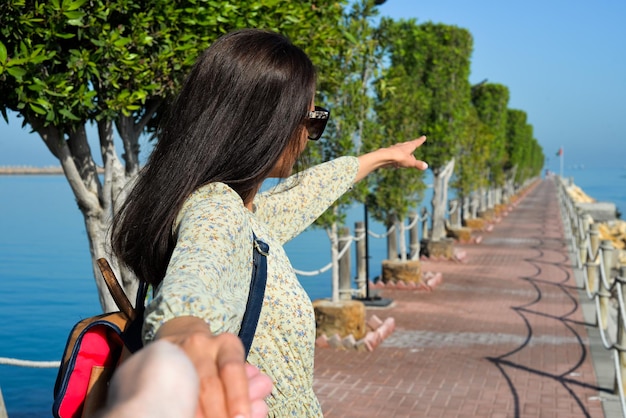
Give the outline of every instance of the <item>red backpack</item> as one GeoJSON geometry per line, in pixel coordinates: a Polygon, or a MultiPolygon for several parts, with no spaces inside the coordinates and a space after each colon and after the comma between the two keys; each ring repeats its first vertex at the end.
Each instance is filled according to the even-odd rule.
{"type": "Polygon", "coordinates": [[[54,402],[52,411],[55,418],[72,418],[89,417],[104,406],[109,383],[116,367],[127,357],[142,347],[141,330],[147,285],[143,282],[138,290],[135,308],[134,309],[118,282],[108,262],[104,259],[99,259],[98,264],[109,290],[119,309],[117,312],[107,313],[87,318],[77,323],[71,331],[67,341],[54,388],[54,402]]]}
{"type": "MultiPolygon", "coordinates": [[[[105,406],[108,387],[114,371],[119,364],[142,347],[141,332],[148,285],[142,281],[137,293],[136,304],[134,309],[124,293],[107,261],[101,258],[98,264],[110,292],[120,311],[87,318],[76,324],[70,333],[57,377],[54,389],[54,402],[52,411],[55,418],[73,418],[90,417],[105,406]]],[[[256,238],[253,233],[253,266],[248,299],[242,321],[239,337],[242,341],[246,358],[250,350],[254,337],[263,303],[267,277],[267,257],[270,246],[256,238]]]]}

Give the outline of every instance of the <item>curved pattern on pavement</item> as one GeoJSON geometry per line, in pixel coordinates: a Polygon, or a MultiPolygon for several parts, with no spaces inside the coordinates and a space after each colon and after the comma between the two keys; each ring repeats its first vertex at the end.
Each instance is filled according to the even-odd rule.
{"type": "Polygon", "coordinates": [[[439,417],[452,418],[487,417],[494,418],[543,417],[604,417],[600,395],[611,388],[599,388],[589,353],[589,342],[562,228],[555,186],[551,181],[543,181],[530,191],[509,214],[487,234],[480,244],[457,244],[467,255],[463,262],[422,261],[423,270],[443,273],[443,283],[433,292],[383,290],[383,296],[395,301],[389,309],[367,309],[382,319],[394,317],[396,329],[374,352],[360,352],[325,349],[317,349],[314,385],[326,417],[439,417]]]}

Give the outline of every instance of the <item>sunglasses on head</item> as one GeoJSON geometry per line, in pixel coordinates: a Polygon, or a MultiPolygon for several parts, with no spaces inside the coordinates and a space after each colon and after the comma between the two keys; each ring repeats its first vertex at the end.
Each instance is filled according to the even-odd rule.
{"type": "Polygon", "coordinates": [[[307,130],[309,140],[318,140],[322,135],[324,131],[330,116],[330,111],[324,108],[315,105],[315,110],[308,112],[307,118],[305,122],[305,126],[307,130]]]}

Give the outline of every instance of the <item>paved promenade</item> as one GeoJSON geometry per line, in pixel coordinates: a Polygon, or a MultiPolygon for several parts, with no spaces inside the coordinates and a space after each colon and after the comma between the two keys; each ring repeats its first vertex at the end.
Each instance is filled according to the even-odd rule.
{"type": "Polygon", "coordinates": [[[368,309],[368,316],[375,314],[381,319],[394,317],[396,330],[373,352],[344,351],[331,348],[318,348],[316,352],[315,387],[326,417],[467,417],[543,417],[573,418],[578,417],[622,417],[618,399],[613,393],[613,376],[608,353],[597,347],[599,338],[583,312],[588,304],[581,294],[571,264],[557,200],[556,187],[549,179],[537,184],[491,232],[483,232],[481,244],[456,245],[467,253],[463,262],[445,261],[423,263],[424,270],[443,273],[443,283],[432,292],[412,290],[384,290],[382,296],[395,301],[389,308],[368,309]]]}

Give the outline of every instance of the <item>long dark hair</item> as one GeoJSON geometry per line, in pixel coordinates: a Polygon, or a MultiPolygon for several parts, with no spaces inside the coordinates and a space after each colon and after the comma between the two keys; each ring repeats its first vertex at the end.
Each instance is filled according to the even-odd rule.
{"type": "Polygon", "coordinates": [[[282,35],[257,29],[246,29],[224,35],[209,47],[197,60],[159,130],[157,143],[131,192],[114,219],[112,230],[112,246],[114,254],[142,280],[157,285],[163,278],[175,244],[172,228],[176,217],[186,198],[200,186],[214,182],[223,182],[236,191],[247,204],[283,153],[295,158],[300,151],[304,121],[314,96],[316,78],[314,66],[304,52],[282,35]]]}

